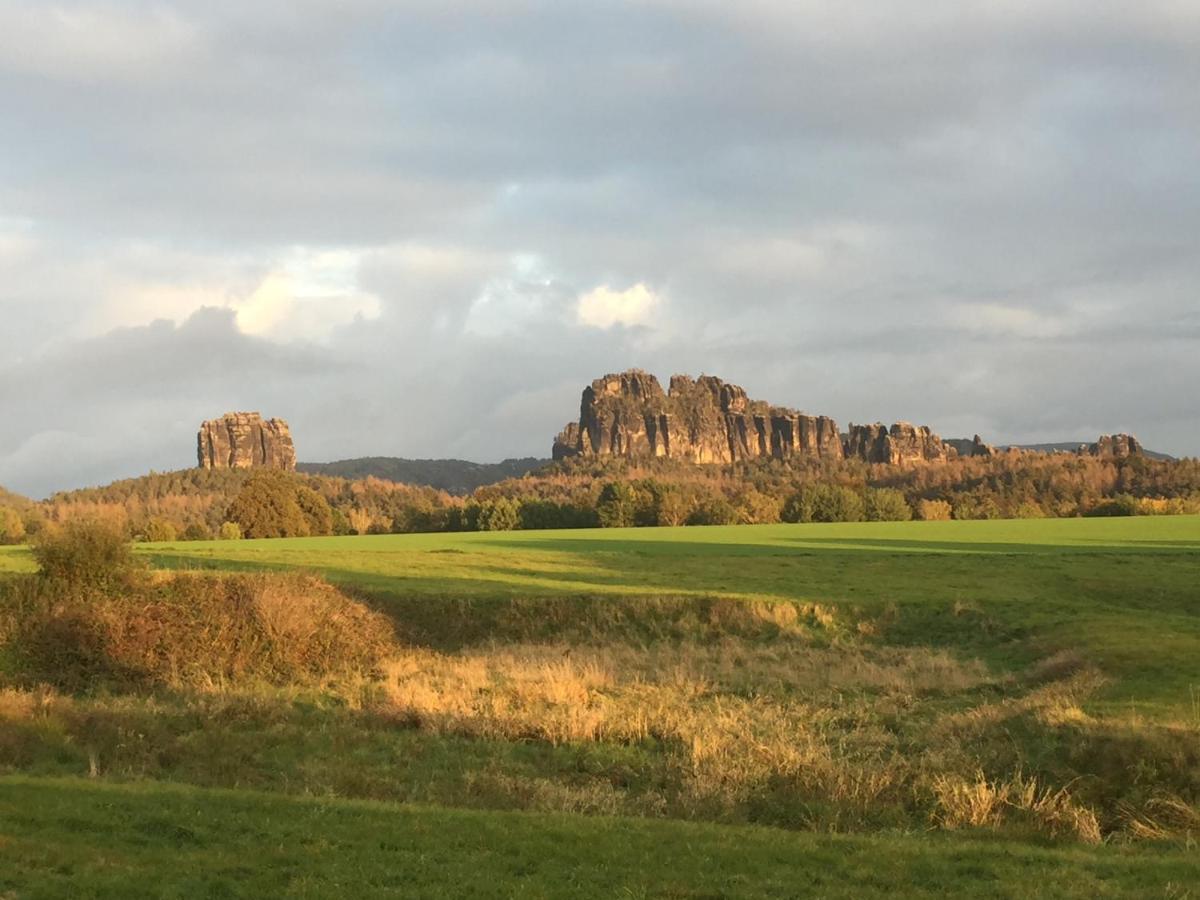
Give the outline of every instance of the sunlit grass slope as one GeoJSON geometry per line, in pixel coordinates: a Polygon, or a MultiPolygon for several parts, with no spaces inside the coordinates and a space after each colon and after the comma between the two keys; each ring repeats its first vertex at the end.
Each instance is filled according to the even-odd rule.
{"type": "MultiPolygon", "coordinates": [[[[0,656],[0,794],[0,896],[602,896],[663,897],[1082,896],[1191,897],[1200,871],[1200,518],[1141,518],[449,534],[145,545],[138,551],[159,568],[317,570],[390,619],[397,637],[370,675],[263,684],[252,679],[168,680],[165,687],[48,688],[33,678],[16,644],[0,656]]],[[[29,570],[30,557],[20,549],[0,551],[0,571],[29,570]]],[[[129,623],[144,618],[135,596],[129,623]]]]}
{"type": "MultiPolygon", "coordinates": [[[[879,620],[889,640],[962,646],[999,664],[1025,662],[1030,651],[1066,647],[1082,652],[1113,680],[1092,702],[1133,707],[1150,716],[1192,715],[1200,685],[1200,517],[1144,517],[1140,518],[971,521],[407,535],[161,545],[145,548],[157,564],[169,566],[304,567],[375,593],[412,619],[422,616],[421,600],[476,598],[472,619],[486,624],[490,601],[545,597],[686,595],[813,601],[879,620]]],[[[441,615],[440,607],[424,604],[425,612],[441,615]]]]}

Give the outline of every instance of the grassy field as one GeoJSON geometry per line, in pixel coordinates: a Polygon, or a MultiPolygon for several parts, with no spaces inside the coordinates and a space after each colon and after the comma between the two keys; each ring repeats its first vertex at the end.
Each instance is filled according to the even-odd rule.
{"type": "Polygon", "coordinates": [[[1031,638],[1048,646],[1069,646],[1084,653],[1113,679],[1091,702],[1157,718],[1200,716],[1200,517],[1145,517],[1127,518],[745,526],[699,528],[443,534],[153,545],[144,551],[160,566],[301,567],[374,592],[412,627],[429,615],[443,618],[444,606],[427,601],[474,599],[468,619],[476,619],[483,635],[496,601],[619,595],[634,597],[670,595],[816,602],[862,618],[886,619],[890,640],[965,646],[995,662],[1027,662],[1031,638]]]}
{"type": "Polygon", "coordinates": [[[850,837],[791,833],[779,830],[571,816],[481,812],[348,801],[319,800],[152,784],[113,787],[86,781],[0,778],[1,890],[6,896],[109,897],[113,898],[254,896],[469,897],[850,898],[895,897],[900,884],[906,897],[1189,897],[1196,869],[1186,852],[1160,853],[1153,858],[1118,848],[1047,848],[987,837],[949,838],[850,837]]]}
{"type": "MultiPolygon", "coordinates": [[[[402,883],[428,894],[635,896],[873,896],[906,884],[907,895],[1195,897],[1200,869],[1200,518],[1158,518],[827,525],[391,536],[144,545],[139,552],[161,568],[303,569],[321,573],[393,620],[400,644],[371,682],[65,694],[26,683],[0,689],[0,896],[137,895],[140,884],[180,896],[262,894],[257,852],[277,861],[292,895],[383,894],[402,883]]],[[[0,548],[0,573],[32,568],[25,551],[0,548]]]]}

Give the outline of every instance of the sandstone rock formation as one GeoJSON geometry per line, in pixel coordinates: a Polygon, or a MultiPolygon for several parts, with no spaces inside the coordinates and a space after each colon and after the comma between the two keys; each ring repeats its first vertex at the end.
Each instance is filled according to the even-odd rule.
{"type": "Polygon", "coordinates": [[[891,426],[854,426],[844,445],[836,422],[826,416],[816,416],[750,399],[742,388],[713,376],[673,376],[665,393],[657,378],[638,369],[600,377],[583,391],[579,422],[569,424],[556,438],[553,449],[554,459],[582,456],[660,457],[699,463],[729,463],[760,458],[841,459],[848,455],[874,462],[899,464],[946,459],[955,452],[927,428],[901,423],[891,426]]]}
{"type": "Polygon", "coordinates": [[[973,457],[990,457],[996,455],[996,448],[991,445],[986,443],[981,439],[980,435],[975,434],[969,451],[966,455],[973,457]]]}
{"type": "Polygon", "coordinates": [[[1077,452],[1081,455],[1109,458],[1121,459],[1133,456],[1143,455],[1144,451],[1138,440],[1134,436],[1122,433],[1113,435],[1102,435],[1097,442],[1089,445],[1081,445],[1077,452]]]}
{"type": "Polygon", "coordinates": [[[926,426],[914,426],[906,422],[897,422],[889,428],[881,423],[870,425],[850,425],[846,444],[846,455],[873,463],[897,465],[928,461],[943,461],[957,455],[957,451],[948,445],[926,426]]]}
{"type": "Polygon", "coordinates": [[[579,452],[579,426],[577,422],[569,422],[556,437],[552,449],[552,459],[556,461],[576,456],[579,452]]]}
{"type": "Polygon", "coordinates": [[[258,412],[227,413],[222,418],[203,422],[198,435],[198,460],[200,468],[271,468],[293,471],[296,467],[296,453],[288,424],[280,419],[264,420],[258,412]]]}
{"type": "Polygon", "coordinates": [[[826,418],[810,416],[750,400],[743,389],[713,376],[673,376],[667,393],[653,375],[636,370],[599,378],[583,391],[576,447],[577,454],[588,456],[664,457],[699,463],[725,463],[768,456],[782,458],[800,455],[840,458],[843,453],[836,423],[826,418]]]}

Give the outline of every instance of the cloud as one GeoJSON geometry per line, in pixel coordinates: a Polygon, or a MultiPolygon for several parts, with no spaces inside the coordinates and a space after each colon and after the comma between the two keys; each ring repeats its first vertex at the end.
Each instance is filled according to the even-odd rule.
{"type": "Polygon", "coordinates": [[[198,34],[182,14],[160,6],[135,8],[109,3],[87,4],[83,3],[49,4],[16,2],[0,10],[0,66],[14,72],[90,84],[108,80],[131,81],[135,79],[159,77],[168,72],[181,72],[196,62],[195,55],[198,34]]]}
{"type": "Polygon", "coordinates": [[[377,318],[381,312],[381,302],[378,296],[360,290],[357,285],[357,270],[360,263],[360,255],[348,250],[311,253],[298,248],[291,253],[283,266],[268,273],[254,291],[245,297],[232,300],[229,305],[236,311],[239,329],[247,334],[266,335],[283,339],[323,339],[338,327],[357,320],[377,318]]]}
{"type": "Polygon", "coordinates": [[[583,324],[596,328],[608,329],[616,325],[629,326],[646,325],[651,322],[657,309],[661,303],[661,298],[641,282],[621,291],[615,291],[607,286],[600,286],[582,295],[578,302],[578,317],[583,324]]]}
{"type": "Polygon", "coordinates": [[[1189,403],[1200,369],[1193,285],[1200,281],[1200,184],[1195,175],[1198,10],[1175,0],[1102,7],[1075,0],[999,4],[697,2],[605,3],[583,9],[535,0],[466,5],[368,0],[186,4],[169,0],[15,0],[0,12],[0,416],[20,426],[0,431],[0,482],[35,491],[190,462],[191,432],[198,420],[244,404],[293,419],[303,457],[382,453],[479,457],[537,453],[573,410],[578,389],[597,374],[635,364],[659,373],[715,371],[763,397],[848,419],[908,418],[996,440],[1092,438],[1097,427],[1134,429],[1150,447],[1197,453],[1189,403]],[[113,438],[145,421],[159,424],[133,441],[113,438]]]}

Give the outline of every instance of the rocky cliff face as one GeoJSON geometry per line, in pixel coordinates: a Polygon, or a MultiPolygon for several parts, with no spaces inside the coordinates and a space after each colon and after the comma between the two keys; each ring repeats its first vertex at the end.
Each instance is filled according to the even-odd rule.
{"type": "Polygon", "coordinates": [[[552,459],[556,461],[579,455],[579,426],[577,422],[570,422],[556,437],[552,449],[552,459]]]}
{"type": "Polygon", "coordinates": [[[726,463],[763,458],[841,459],[848,455],[872,462],[900,464],[949,458],[955,452],[927,428],[901,423],[891,426],[853,426],[845,444],[834,420],[752,400],[742,388],[713,376],[673,376],[665,392],[656,377],[637,369],[597,379],[583,391],[579,421],[567,425],[554,441],[554,459],[582,456],[660,457],[699,463],[726,463]]]}
{"type": "Polygon", "coordinates": [[[881,423],[870,425],[851,425],[847,438],[845,451],[848,457],[859,458],[871,463],[898,465],[931,461],[944,461],[957,455],[957,451],[925,426],[916,426],[900,421],[889,428],[881,423]]]}
{"type": "Polygon", "coordinates": [[[1123,434],[1102,435],[1097,442],[1089,445],[1081,445],[1077,452],[1081,455],[1120,459],[1134,456],[1143,455],[1144,451],[1140,443],[1133,435],[1123,434]]]}
{"type": "Polygon", "coordinates": [[[227,413],[222,418],[203,422],[198,435],[198,460],[200,468],[271,468],[291,470],[296,469],[296,453],[288,424],[280,419],[264,420],[259,413],[227,413]]]}
{"type": "Polygon", "coordinates": [[[996,448],[993,446],[984,442],[979,434],[975,434],[967,455],[973,457],[991,457],[996,455],[996,448]]]}

